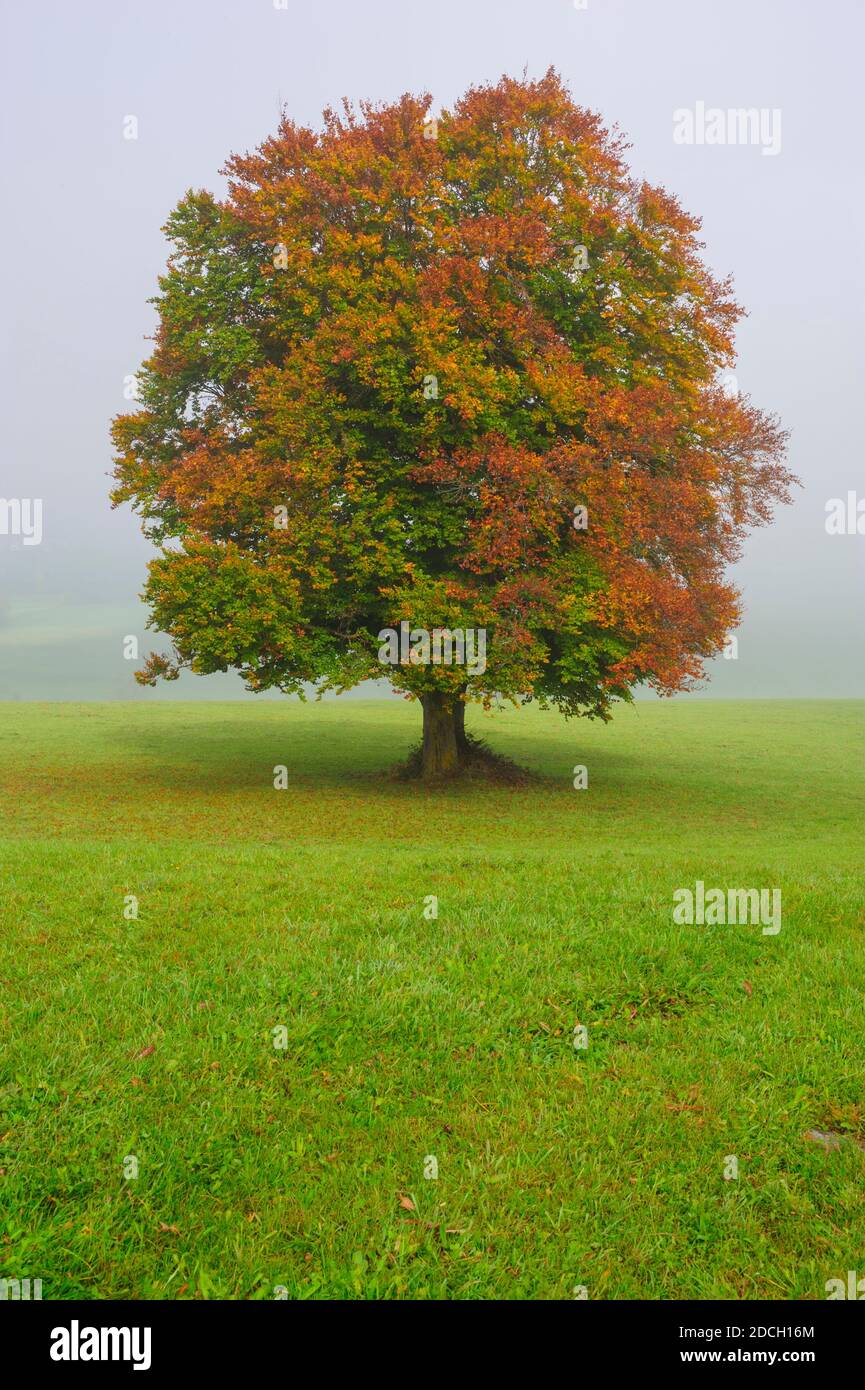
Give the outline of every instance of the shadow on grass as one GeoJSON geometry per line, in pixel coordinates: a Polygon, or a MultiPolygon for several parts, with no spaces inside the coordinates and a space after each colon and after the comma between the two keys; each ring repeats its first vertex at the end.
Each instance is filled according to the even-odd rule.
{"type": "Polygon", "coordinates": [[[670,809],[669,801],[686,781],[693,788],[694,778],[710,780],[719,791],[718,767],[710,749],[701,757],[691,741],[680,751],[666,749],[662,767],[656,748],[602,746],[594,739],[583,743],[575,726],[564,728],[552,716],[547,727],[483,729],[484,739],[469,735],[485,754],[467,774],[450,782],[428,785],[419,776],[418,722],[397,718],[390,724],[344,712],[337,723],[331,717],[317,719],[314,706],[299,715],[295,707],[285,722],[253,712],[248,720],[178,720],[178,726],[136,728],[134,724],[112,733],[112,748],[122,747],[134,760],[135,780],[174,789],[209,791],[258,791],[272,787],[276,767],[286,768],[287,790],[368,790],[395,802],[417,794],[442,796],[490,792],[560,791],[574,797],[573,768],[581,762],[590,766],[590,785],[606,798],[635,798],[670,809]]]}

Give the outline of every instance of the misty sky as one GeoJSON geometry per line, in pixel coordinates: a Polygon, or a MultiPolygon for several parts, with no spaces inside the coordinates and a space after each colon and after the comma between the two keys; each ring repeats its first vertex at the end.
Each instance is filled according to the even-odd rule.
{"type": "Polygon", "coordinates": [[[737,299],[750,310],[738,333],[737,385],[792,430],[789,464],[805,484],[771,528],[754,532],[734,576],[746,600],[737,661],[715,661],[705,693],[714,696],[861,696],[865,691],[865,621],[861,599],[865,536],[826,534],[826,502],[851,490],[865,498],[861,442],[863,359],[863,214],[860,98],[865,6],[855,0],[589,0],[585,10],[566,0],[288,0],[284,10],[265,0],[44,0],[4,7],[1,37],[4,210],[0,227],[3,322],[0,498],[42,498],[44,535],[39,546],[0,533],[0,699],[239,698],[245,694],[239,676],[185,677],[159,691],[141,691],[121,650],[126,633],[157,647],[139,598],[150,550],[130,509],[109,509],[109,419],[126,408],[124,381],[148,354],[156,283],[168,250],[159,228],[187,187],[225,188],[217,172],[231,152],[251,149],[276,128],[281,104],[299,122],[316,125],[322,108],[347,97],[390,101],[406,91],[432,93],[435,106],[451,104],[470,84],[557,67],[576,99],[627,133],[633,172],[667,188],[702,219],[707,261],[718,275],[733,274],[737,299]],[[780,111],[780,150],[767,156],[758,145],[676,144],[673,112],[707,107],[780,111]],[[138,139],[124,139],[124,120],[137,117],[138,139]]]}

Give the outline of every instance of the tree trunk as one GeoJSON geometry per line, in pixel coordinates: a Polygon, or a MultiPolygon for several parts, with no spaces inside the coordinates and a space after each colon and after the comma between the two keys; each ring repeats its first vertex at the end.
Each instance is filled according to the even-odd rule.
{"type": "Polygon", "coordinates": [[[464,706],[460,700],[442,693],[435,692],[422,695],[423,725],[422,771],[424,780],[432,780],[449,777],[457,772],[459,764],[459,750],[457,732],[457,704],[462,708],[461,718],[464,723],[464,706]]]}

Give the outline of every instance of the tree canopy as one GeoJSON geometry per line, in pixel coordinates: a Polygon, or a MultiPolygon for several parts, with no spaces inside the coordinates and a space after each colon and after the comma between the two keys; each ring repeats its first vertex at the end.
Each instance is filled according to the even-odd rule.
{"type": "Polygon", "coordinates": [[[167,221],[172,252],[160,285],[155,349],[139,375],[139,408],[115,420],[116,503],[131,501],[158,547],[145,588],[154,627],[171,635],[174,651],[150,656],[139,679],[238,669],[252,690],[344,689],[382,674],[448,723],[466,699],[536,698],[572,714],[608,716],[611,703],[643,683],[668,694],[692,685],[740,617],[740,597],[724,575],[750,528],[767,522],[793,480],[782,464],[785,436],[777,421],[718,382],[734,361],[734,328],[741,315],[729,282],[716,279],[703,262],[698,222],[669,193],[630,177],[623,139],[574,102],[553,71],[537,82],[512,80],[472,89],[450,109],[434,115],[428,95],[325,112],[320,131],[287,118],[257,151],[229,159],[227,196],[189,191],[167,221]],[[405,621],[415,630],[484,630],[485,669],[431,661],[382,666],[380,633],[405,621]]]}

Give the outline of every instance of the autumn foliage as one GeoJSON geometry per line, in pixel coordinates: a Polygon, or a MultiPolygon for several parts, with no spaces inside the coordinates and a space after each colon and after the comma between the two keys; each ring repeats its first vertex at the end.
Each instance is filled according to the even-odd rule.
{"type": "MultiPolygon", "coordinates": [[[[449,727],[462,700],[532,696],[573,713],[601,715],[641,682],[667,694],[693,683],[740,617],[738,594],[723,577],[749,528],[767,522],[793,479],[781,464],[785,436],[776,421],[719,386],[719,372],[734,362],[733,332],[742,310],[702,263],[697,223],[670,194],[629,177],[622,141],[572,100],[553,72],[537,83],[510,80],[471,90],[431,127],[428,96],[325,115],[320,132],[284,121],[258,151],[229,160],[227,197],[190,191],[168,219],[171,258],[160,284],[155,350],[140,373],[140,409],[115,420],[116,502],[131,501],[159,546],[145,589],[154,627],[171,635],[175,652],[150,658],[140,679],[238,668],[252,689],[344,688],[381,675],[422,700],[428,716],[449,727]],[[485,628],[487,669],[471,677],[460,665],[381,666],[378,633],[405,620],[414,628],[485,628]]],[[[449,771],[451,733],[444,727],[445,754],[428,759],[428,771],[449,771]]]]}

